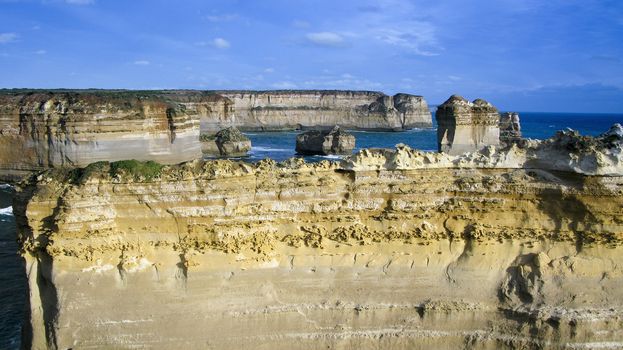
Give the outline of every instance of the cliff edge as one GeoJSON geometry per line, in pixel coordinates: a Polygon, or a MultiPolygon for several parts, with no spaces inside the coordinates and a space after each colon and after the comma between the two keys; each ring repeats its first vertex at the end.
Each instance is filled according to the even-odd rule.
{"type": "Polygon", "coordinates": [[[256,347],[292,349],[316,348],[567,349],[623,346],[623,222],[621,218],[623,199],[622,128],[618,124],[598,138],[589,138],[567,130],[544,142],[531,141],[504,148],[492,146],[462,155],[423,153],[401,145],[395,150],[363,150],[340,163],[325,161],[310,165],[297,158],[279,163],[267,159],[255,164],[225,160],[191,162],[166,166],[149,163],[100,162],[78,170],[51,169],[32,177],[18,188],[14,209],[29,281],[30,310],[25,342],[36,348],[102,347],[207,348],[256,347]]]}

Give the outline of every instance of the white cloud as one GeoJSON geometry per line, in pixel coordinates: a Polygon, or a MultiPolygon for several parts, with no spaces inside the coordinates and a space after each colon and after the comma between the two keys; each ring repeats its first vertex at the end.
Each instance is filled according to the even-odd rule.
{"type": "Polygon", "coordinates": [[[40,55],[44,55],[48,52],[45,50],[38,50],[34,52],[35,54],[40,55]]]}
{"type": "Polygon", "coordinates": [[[94,0],[66,0],[64,1],[68,4],[77,5],[89,5],[94,3],[96,1],[94,0]]]}
{"type": "Polygon", "coordinates": [[[226,22],[235,20],[239,18],[239,15],[235,14],[223,14],[219,15],[209,15],[205,17],[208,21],[213,22],[226,22]]]}
{"type": "Polygon", "coordinates": [[[263,70],[265,71],[263,72],[268,73],[274,73],[275,69],[273,68],[267,68],[263,70]]]}
{"type": "Polygon", "coordinates": [[[229,42],[226,40],[222,38],[216,38],[212,41],[212,45],[220,49],[226,49],[230,47],[231,46],[229,42]]]}
{"type": "Polygon", "coordinates": [[[16,33],[0,33],[0,44],[3,44],[13,42],[17,40],[18,36],[16,33]]]}
{"type": "Polygon", "coordinates": [[[146,60],[137,60],[133,62],[135,65],[150,65],[150,61],[146,60]]]}
{"type": "Polygon", "coordinates": [[[318,32],[314,33],[309,33],[305,36],[309,41],[317,45],[331,47],[339,47],[345,44],[344,38],[340,35],[336,33],[332,32],[318,32]]]}

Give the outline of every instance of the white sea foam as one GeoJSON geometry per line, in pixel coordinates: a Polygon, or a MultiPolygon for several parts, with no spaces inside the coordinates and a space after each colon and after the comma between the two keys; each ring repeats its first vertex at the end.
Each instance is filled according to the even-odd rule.
{"type": "Polygon", "coordinates": [[[293,152],[293,150],[280,148],[274,148],[258,146],[253,146],[251,150],[251,152],[293,152]]]}
{"type": "Polygon", "coordinates": [[[11,207],[1,208],[0,209],[0,215],[4,215],[11,216],[13,215],[13,210],[12,205],[11,207]]]}
{"type": "Polygon", "coordinates": [[[0,189],[9,189],[13,188],[13,186],[9,184],[0,184],[0,189]]]}
{"type": "Polygon", "coordinates": [[[345,156],[337,155],[323,155],[325,156],[320,156],[321,158],[332,159],[341,159],[345,156]]]}

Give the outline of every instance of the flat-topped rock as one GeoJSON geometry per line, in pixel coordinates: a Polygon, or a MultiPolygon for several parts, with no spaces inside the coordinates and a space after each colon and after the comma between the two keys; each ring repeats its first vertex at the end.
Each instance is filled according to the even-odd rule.
{"type": "Polygon", "coordinates": [[[471,102],[458,95],[454,95],[437,108],[436,116],[438,127],[437,138],[439,152],[444,152],[453,155],[480,150],[490,145],[498,145],[500,136],[499,127],[500,116],[497,109],[487,101],[481,99],[477,99],[471,102]]]}
{"type": "Polygon", "coordinates": [[[328,131],[318,130],[311,130],[298,135],[296,139],[296,151],[298,154],[309,155],[330,155],[335,154],[339,155],[344,154],[351,154],[355,146],[355,137],[351,134],[344,131],[338,126],[335,126],[332,130],[328,131]]]}
{"type": "Polygon", "coordinates": [[[205,134],[201,136],[202,153],[206,156],[235,157],[246,156],[252,147],[251,140],[240,132],[236,127],[230,127],[219,131],[213,135],[209,135],[205,134]]]}

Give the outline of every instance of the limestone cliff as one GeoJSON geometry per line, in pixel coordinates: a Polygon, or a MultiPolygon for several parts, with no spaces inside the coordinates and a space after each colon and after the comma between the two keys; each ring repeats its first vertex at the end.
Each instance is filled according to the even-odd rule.
{"type": "Polygon", "coordinates": [[[486,101],[481,99],[476,99],[472,103],[460,96],[453,95],[441,105],[437,107],[436,118],[438,124],[437,135],[439,151],[455,155],[467,152],[477,151],[489,145],[498,145],[500,141],[500,134],[499,130],[500,116],[496,108],[486,101]]]}
{"type": "Polygon", "coordinates": [[[123,92],[50,92],[9,93],[3,92],[0,97],[0,181],[15,180],[32,171],[52,167],[66,167],[85,166],[90,163],[105,160],[109,161],[127,159],[150,160],[171,164],[194,159],[201,157],[198,119],[189,116],[182,105],[169,102],[150,94],[123,92]]]}
{"type": "Polygon", "coordinates": [[[336,125],[349,129],[374,130],[404,130],[416,127],[432,127],[431,113],[423,97],[405,94],[398,94],[392,97],[378,92],[358,91],[308,90],[294,91],[284,90],[255,92],[247,91],[221,91],[216,92],[232,102],[234,113],[229,120],[229,124],[220,124],[219,127],[234,125],[245,130],[286,130],[322,127],[329,129],[336,125]]]}
{"type": "Polygon", "coordinates": [[[402,145],[395,150],[364,150],[340,163],[307,164],[295,158],[278,164],[268,159],[255,164],[222,160],[161,167],[99,163],[74,171],[51,169],[21,184],[14,208],[30,286],[30,326],[25,338],[36,348],[228,348],[305,349],[310,348],[569,349],[623,346],[623,186],[622,131],[620,125],[595,139],[564,131],[543,142],[533,141],[505,148],[491,147],[461,156],[418,152],[402,145]]]}

